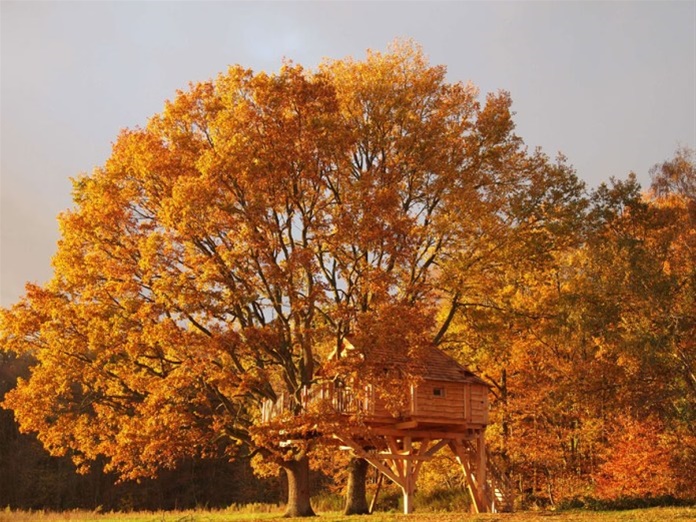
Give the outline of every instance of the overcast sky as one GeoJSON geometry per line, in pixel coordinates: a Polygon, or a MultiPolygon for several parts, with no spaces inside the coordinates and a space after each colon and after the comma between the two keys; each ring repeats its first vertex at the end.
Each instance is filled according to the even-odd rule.
{"type": "Polygon", "coordinates": [[[284,56],[312,68],[324,58],[363,57],[367,48],[382,50],[397,37],[412,38],[421,44],[433,64],[446,64],[450,81],[472,81],[484,93],[504,89],[512,93],[518,133],[530,147],[539,146],[552,157],[562,151],[591,187],[614,176],[622,178],[633,170],[647,186],[650,166],[671,157],[678,144],[696,148],[696,2],[313,2],[16,2],[3,0],[0,4],[0,305],[7,306],[19,299],[26,281],[45,283],[51,276],[50,260],[58,240],[57,214],[71,205],[69,178],[104,163],[119,129],[142,125],[190,81],[208,80],[235,62],[256,70],[277,71],[284,56]]]}

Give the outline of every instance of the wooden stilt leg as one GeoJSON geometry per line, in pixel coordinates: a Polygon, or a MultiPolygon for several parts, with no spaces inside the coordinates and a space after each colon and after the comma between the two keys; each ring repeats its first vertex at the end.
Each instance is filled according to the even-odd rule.
{"type": "MultiPolygon", "coordinates": [[[[415,478],[413,472],[413,462],[410,460],[403,460],[404,484],[402,488],[403,494],[404,514],[410,514],[413,510],[413,498],[415,487],[415,478]]],[[[412,448],[411,437],[405,437],[403,441],[403,453],[410,456],[412,448]]]]}
{"type": "MultiPolygon", "coordinates": [[[[417,478],[424,462],[433,458],[436,452],[448,444],[459,458],[459,454],[449,439],[442,439],[431,446],[431,439],[425,438],[419,442],[418,446],[414,450],[412,437],[408,436],[402,438],[395,436],[388,436],[384,438],[388,451],[367,451],[363,445],[350,437],[344,436],[339,439],[358,456],[364,459],[382,474],[402,488],[404,513],[409,514],[414,511],[414,495],[416,487],[417,478]]],[[[370,511],[372,511],[381,483],[381,476],[370,511]]],[[[473,476],[470,472],[466,477],[473,476]]],[[[464,454],[464,449],[459,453],[464,454]]]]}
{"type": "Polygon", "coordinates": [[[408,484],[403,491],[403,496],[404,514],[408,514],[412,513],[413,509],[412,503],[413,501],[413,492],[409,490],[408,484]]]}
{"type": "Polygon", "coordinates": [[[480,432],[477,439],[477,464],[476,477],[479,490],[479,497],[485,505],[485,512],[489,512],[491,508],[486,489],[487,489],[487,482],[486,469],[487,465],[486,460],[486,455],[484,433],[480,432]]]}
{"type": "Polygon", "coordinates": [[[462,467],[467,481],[467,485],[472,499],[472,507],[475,514],[487,511],[484,499],[481,495],[481,489],[477,481],[472,464],[464,446],[461,441],[454,441],[449,444],[452,451],[462,467]]]}
{"type": "Polygon", "coordinates": [[[373,514],[374,510],[381,488],[383,482],[384,474],[380,472],[378,478],[376,490],[369,507],[369,514],[373,514]]]}

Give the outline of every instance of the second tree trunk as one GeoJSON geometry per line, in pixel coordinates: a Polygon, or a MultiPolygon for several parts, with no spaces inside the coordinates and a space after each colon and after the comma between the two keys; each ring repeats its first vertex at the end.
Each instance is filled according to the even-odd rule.
{"type": "Polygon", "coordinates": [[[368,462],[361,458],[352,458],[348,467],[349,473],[346,494],[346,502],[344,512],[345,515],[361,514],[368,514],[369,510],[366,495],[366,479],[368,467],[368,462]]]}

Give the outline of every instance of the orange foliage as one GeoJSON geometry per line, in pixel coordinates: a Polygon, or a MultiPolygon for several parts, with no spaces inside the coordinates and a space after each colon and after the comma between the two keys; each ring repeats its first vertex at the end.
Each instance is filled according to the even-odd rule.
{"type": "MultiPolygon", "coordinates": [[[[417,381],[423,348],[436,343],[471,365],[491,383],[495,400],[489,437],[507,472],[527,495],[552,502],[575,495],[596,476],[605,495],[649,493],[623,470],[641,468],[652,493],[694,489],[679,476],[692,469],[693,452],[666,441],[677,432],[691,442],[696,390],[693,161],[686,150],[656,173],[653,195],[643,198],[634,178],[598,188],[590,198],[564,157],[553,162],[539,151],[529,152],[514,131],[510,94],[501,91],[479,102],[475,86],[447,82],[445,67],[431,66],[416,44],[396,43],[388,53],[369,52],[365,60],[326,61],[314,72],[286,62],[277,74],[255,73],[238,66],[180,93],[142,128],[122,131],[105,165],[74,181],[75,208],[60,215],[61,236],[53,278],[45,287],[29,286],[23,300],[0,314],[0,349],[34,356],[32,375],[5,396],[3,406],[14,410],[22,430],[35,432],[53,455],[70,454],[83,468],[102,455],[123,479],[147,477],[188,457],[258,452],[261,472],[329,458],[321,437],[345,429],[324,403],[303,400],[327,379],[368,380],[394,411],[399,411],[405,380],[417,381]],[[374,361],[405,353],[411,362],[404,375],[377,371],[374,361]],[[286,400],[284,413],[267,426],[260,422],[263,402],[286,400]],[[613,433],[608,454],[605,436],[621,412],[626,434],[613,433]],[[346,339],[352,339],[362,357],[344,357],[346,339]]],[[[354,430],[363,427],[358,414],[348,421],[354,430]]]]}
{"type": "MultiPolygon", "coordinates": [[[[345,338],[355,335],[364,349],[377,354],[397,346],[417,360],[419,347],[431,343],[439,328],[434,321],[434,303],[452,291],[443,267],[474,239],[490,205],[482,189],[500,183],[495,170],[506,166],[505,156],[523,158],[520,141],[513,135],[509,95],[490,95],[482,107],[473,86],[446,82],[444,66],[431,66],[417,45],[397,42],[389,53],[370,52],[365,60],[325,61],[316,72],[288,62],[276,74],[254,73],[236,65],[213,81],[196,84],[181,92],[142,128],[122,131],[106,164],[74,182],[75,208],[60,216],[61,240],[54,262],[55,276],[44,288],[28,287],[26,298],[2,314],[1,349],[33,354],[37,362],[29,379],[5,396],[4,406],[14,409],[23,431],[34,431],[54,454],[70,453],[82,466],[104,454],[110,468],[125,478],[147,477],[187,456],[221,454],[233,458],[240,444],[282,464],[304,459],[317,447],[312,437],[338,428],[320,412],[308,411],[302,397],[321,380],[320,367],[345,338]],[[290,403],[276,430],[259,426],[261,404],[284,396],[290,403]],[[290,429],[305,442],[281,446],[290,429]]],[[[397,403],[402,390],[391,376],[369,375],[381,392],[397,403]]],[[[346,376],[360,368],[347,366],[346,376]]]]}
{"type": "Polygon", "coordinates": [[[654,193],[644,196],[634,177],[600,186],[589,199],[572,189],[572,175],[564,178],[562,169],[530,181],[530,192],[537,195],[513,210],[527,217],[515,220],[501,249],[508,257],[491,266],[482,278],[470,278],[460,292],[462,305],[446,340],[491,383],[495,398],[487,435],[491,446],[525,502],[547,504],[592,495],[599,466],[612,471],[614,495],[626,480],[626,494],[641,494],[630,479],[629,459],[623,458],[616,434],[608,451],[607,433],[614,433],[616,420],[628,415],[635,431],[658,432],[660,438],[643,447],[640,454],[654,460],[655,470],[664,470],[666,483],[654,485],[653,494],[670,492],[682,498],[694,497],[693,462],[693,428],[696,412],[695,343],[694,236],[693,163],[691,154],[680,150],[676,159],[663,165],[654,193]],[[556,203],[535,207],[532,203],[549,191],[557,196],[556,203]],[[660,430],[648,421],[642,427],[642,419],[659,419],[660,430]],[[469,283],[471,279],[486,282],[483,289],[469,283]],[[614,450],[620,462],[611,464],[614,450]]]}
{"type": "Polygon", "coordinates": [[[597,473],[597,494],[602,498],[616,499],[622,497],[654,497],[676,494],[677,477],[672,466],[673,444],[678,441],[669,441],[661,423],[652,419],[637,420],[626,417],[616,418],[615,430],[610,439],[610,445],[605,456],[605,462],[600,467],[597,473]]]}

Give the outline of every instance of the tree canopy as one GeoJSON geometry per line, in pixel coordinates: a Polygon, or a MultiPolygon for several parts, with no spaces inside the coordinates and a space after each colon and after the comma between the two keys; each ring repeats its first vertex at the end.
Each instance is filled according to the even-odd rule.
{"type": "Polygon", "coordinates": [[[444,67],[430,66],[418,47],[398,43],[390,54],[369,53],[365,61],[328,61],[313,72],[288,62],[277,74],[255,73],[236,66],[213,81],[199,83],[180,93],[145,128],[122,131],[105,166],[74,181],[75,208],[60,215],[61,239],[54,261],[55,276],[45,287],[28,286],[26,298],[2,316],[3,348],[36,357],[31,377],[6,396],[5,405],[14,409],[23,429],[35,431],[52,454],[70,453],[82,465],[106,455],[109,468],[128,478],[147,477],[187,456],[224,452],[232,456],[240,444],[271,453],[284,465],[306,459],[305,448],[290,454],[255,432],[261,400],[289,396],[293,416],[303,415],[301,394],[315,382],[318,364],[348,334],[363,338],[362,349],[387,348],[417,352],[436,335],[435,306],[447,294],[460,292],[443,271],[448,263],[475,265],[498,247],[491,242],[509,219],[503,192],[515,193],[547,168],[544,158],[528,159],[513,131],[508,93],[490,94],[482,107],[473,86],[446,82],[444,67]]]}
{"type": "Polygon", "coordinates": [[[689,177],[693,177],[693,152],[680,148],[673,159],[654,167],[652,188],[644,193],[633,175],[601,185],[589,196],[577,228],[560,232],[564,239],[545,261],[531,266],[521,263],[507,264],[488,288],[483,307],[470,307],[457,316],[447,341],[491,382],[496,402],[492,409],[495,422],[488,434],[503,467],[519,485],[519,493],[532,502],[552,503],[580,497],[675,496],[692,499],[696,492],[693,469],[696,446],[694,415],[696,401],[694,373],[696,327],[694,295],[694,201],[689,177]]]}
{"type": "MultiPolygon", "coordinates": [[[[474,85],[448,82],[444,66],[431,66],[417,45],[397,42],[388,53],[369,52],[365,60],[328,60],[313,71],[288,61],[276,74],[256,73],[239,66],[179,93],[145,127],[121,131],[106,164],[74,180],[74,208],[60,215],[61,236],[52,280],[44,286],[27,285],[27,296],[0,317],[0,348],[34,358],[31,374],[6,395],[3,405],[14,410],[22,430],[35,432],[52,455],[70,455],[82,467],[100,458],[124,479],[149,477],[190,457],[257,453],[286,469],[292,484],[304,481],[313,444],[281,445],[277,432],[259,428],[264,399],[288,401],[283,428],[300,434],[321,425],[322,416],[306,410],[302,396],[318,383],[330,352],[341,356],[344,338],[351,337],[363,352],[407,351],[415,361],[424,348],[437,343],[475,366],[494,387],[501,451],[511,469],[529,478],[543,467],[548,478],[563,467],[585,477],[599,471],[584,442],[609,444],[600,420],[607,416],[605,397],[619,389],[615,410],[654,415],[653,425],[666,426],[658,404],[669,403],[674,419],[693,418],[694,379],[693,264],[693,162],[686,151],[655,173],[654,194],[645,200],[632,180],[598,188],[591,199],[563,157],[553,162],[539,151],[529,151],[515,134],[509,94],[502,91],[481,100],[474,85]],[[637,376],[649,377],[649,386],[636,385],[637,376]]],[[[400,394],[392,381],[372,376],[384,397],[400,394]]],[[[307,496],[291,505],[290,513],[310,514],[307,496]]],[[[602,484],[610,488],[612,470],[606,468],[602,484]]]]}

